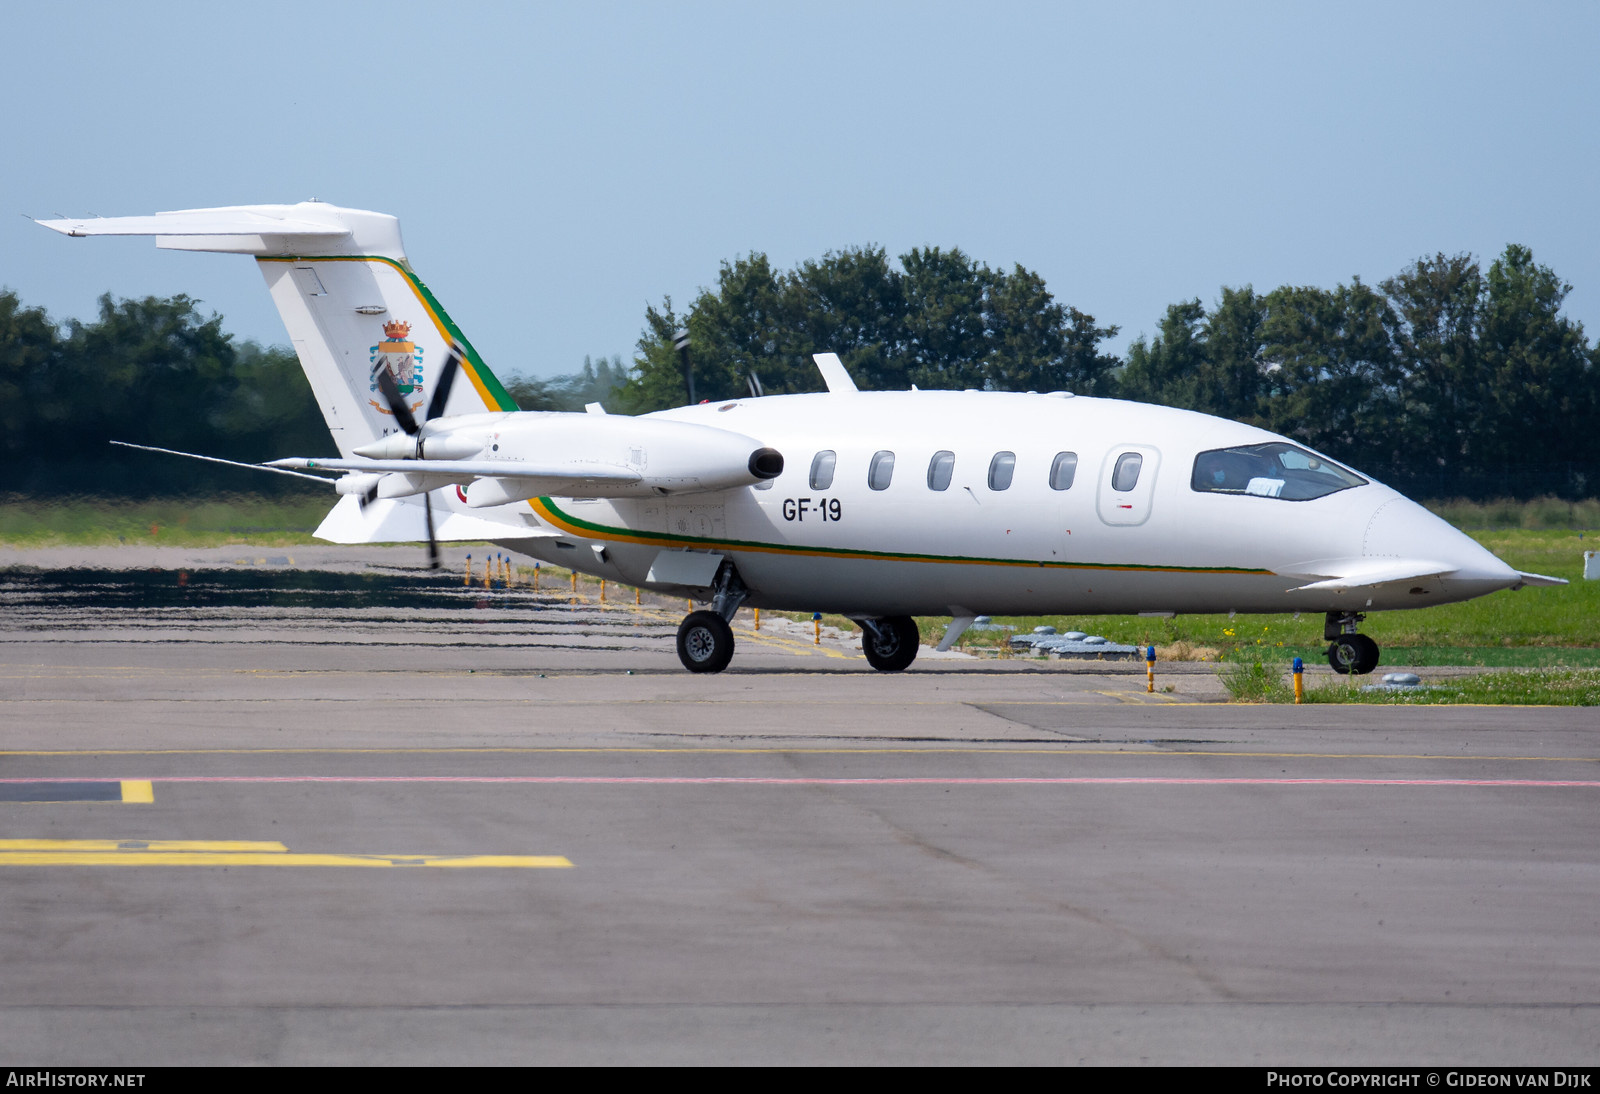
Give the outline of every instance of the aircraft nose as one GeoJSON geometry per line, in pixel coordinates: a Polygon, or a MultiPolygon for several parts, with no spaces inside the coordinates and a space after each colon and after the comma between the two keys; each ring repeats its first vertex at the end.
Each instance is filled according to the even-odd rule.
{"type": "Polygon", "coordinates": [[[1396,497],[1380,505],[1369,520],[1363,541],[1363,555],[1367,557],[1422,558],[1451,564],[1453,570],[1443,578],[1451,589],[1478,595],[1519,584],[1519,573],[1475,541],[1420,505],[1402,497],[1396,497]]]}

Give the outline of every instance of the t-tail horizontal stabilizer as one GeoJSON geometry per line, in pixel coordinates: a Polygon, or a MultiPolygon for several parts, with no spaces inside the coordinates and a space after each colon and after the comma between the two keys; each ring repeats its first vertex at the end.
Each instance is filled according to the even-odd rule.
{"type": "Polygon", "coordinates": [[[161,248],[252,256],[256,261],[337,448],[342,455],[395,433],[400,419],[384,388],[391,387],[407,415],[437,417],[514,411],[518,407],[407,262],[398,220],[392,215],[313,202],[290,205],[255,205],[183,210],[140,216],[39,221],[42,226],[69,236],[148,236],[161,248]]]}

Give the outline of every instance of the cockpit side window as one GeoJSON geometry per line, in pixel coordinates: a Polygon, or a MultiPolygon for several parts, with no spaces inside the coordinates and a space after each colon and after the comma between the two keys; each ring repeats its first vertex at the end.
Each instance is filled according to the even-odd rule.
{"type": "Polygon", "coordinates": [[[1288,500],[1309,500],[1368,483],[1364,478],[1309,451],[1287,443],[1273,442],[1202,452],[1196,458],[1190,484],[1194,491],[1267,497],[1288,500]]]}

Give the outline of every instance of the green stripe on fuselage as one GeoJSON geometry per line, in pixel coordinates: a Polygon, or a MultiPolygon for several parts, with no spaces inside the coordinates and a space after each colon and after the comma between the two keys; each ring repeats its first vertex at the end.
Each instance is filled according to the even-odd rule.
{"type": "Polygon", "coordinates": [[[714,539],[608,526],[573,516],[562,509],[547,495],[537,500],[566,523],[594,534],[595,538],[641,540],[689,547],[760,551],[766,553],[782,553],[934,563],[968,564],[1106,571],[1129,571],[1255,575],[1269,575],[1272,571],[1255,568],[1231,567],[1199,567],[1122,563],[1101,563],[1011,559],[976,556],[949,556],[893,552],[877,550],[771,543],[730,539],[714,539]]]}

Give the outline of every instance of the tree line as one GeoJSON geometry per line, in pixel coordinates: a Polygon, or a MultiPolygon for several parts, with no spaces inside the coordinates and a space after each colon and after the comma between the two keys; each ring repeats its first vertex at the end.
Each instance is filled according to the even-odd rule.
{"type": "MultiPolygon", "coordinates": [[[[1511,245],[1485,269],[1470,255],[1424,257],[1375,286],[1356,279],[1334,287],[1225,288],[1209,307],[1197,299],[1170,305],[1151,336],[1136,339],[1122,358],[1105,347],[1119,329],[1054,298],[1040,275],[1021,267],[994,269],[957,249],[915,248],[892,261],[882,247],[847,248],[783,271],[757,253],[722,264],[717,281],[679,312],[669,298],[648,308],[634,360],[586,358],[580,371],[551,379],[512,378],[506,387],[525,410],[577,410],[596,400],[613,412],[644,413],[697,400],[822,390],[812,353],[835,351],[862,389],[1065,390],[1183,407],[1263,426],[1421,496],[1593,495],[1600,464],[1600,351],[1560,308],[1571,288],[1521,245],[1511,245]]],[[[291,350],[236,341],[188,296],[124,301],[102,296],[97,319],[58,324],[8,290],[0,292],[0,446],[7,473],[2,490],[19,493],[159,494],[296,489],[292,480],[110,448],[113,438],[250,462],[332,450],[326,428],[291,350]]]]}
{"type": "Polygon", "coordinates": [[[0,289],[0,446],[4,469],[0,492],[41,496],[68,494],[143,496],[239,491],[282,492],[296,489],[300,480],[111,447],[112,439],[255,463],[289,454],[325,454],[333,449],[330,437],[295,355],[286,347],[263,348],[251,342],[235,342],[218,315],[203,316],[192,298],[100,299],[97,319],[55,324],[41,308],[24,306],[15,292],[0,289]]]}
{"type": "MultiPolygon", "coordinates": [[[[0,454],[4,471],[0,493],[40,496],[63,495],[152,496],[238,492],[280,494],[322,490],[303,480],[113,447],[112,439],[255,464],[287,455],[335,455],[326,425],[293,351],[283,346],[264,348],[226,333],[221,315],[203,315],[196,300],[184,295],[117,300],[102,295],[96,319],[56,324],[42,308],[25,306],[14,291],[0,289],[0,454]]],[[[628,371],[619,357],[585,361],[579,373],[547,380],[516,377],[506,387],[524,410],[576,410],[607,397],[625,380],[628,371]]]]}
{"type": "Polygon", "coordinates": [[[1424,257],[1375,287],[1356,278],[1335,287],[1283,286],[1268,292],[1225,287],[1210,308],[1197,299],[1170,305],[1152,337],[1135,339],[1123,359],[1103,347],[1119,330],[1053,298],[1039,275],[1022,267],[996,271],[956,250],[911,250],[892,265],[881,248],[848,249],[779,273],[759,253],[723,264],[716,287],[705,289],[681,315],[669,300],[648,309],[633,373],[618,395],[630,412],[680,404],[688,397],[685,361],[673,351],[679,332],[686,329],[697,397],[718,400],[748,394],[754,376],[768,393],[822,390],[811,353],[836,351],[862,389],[1067,390],[1181,407],[1259,425],[1399,485],[1434,497],[1594,493],[1600,462],[1600,351],[1560,308],[1571,287],[1521,245],[1512,245],[1484,271],[1471,255],[1424,257]]]}

